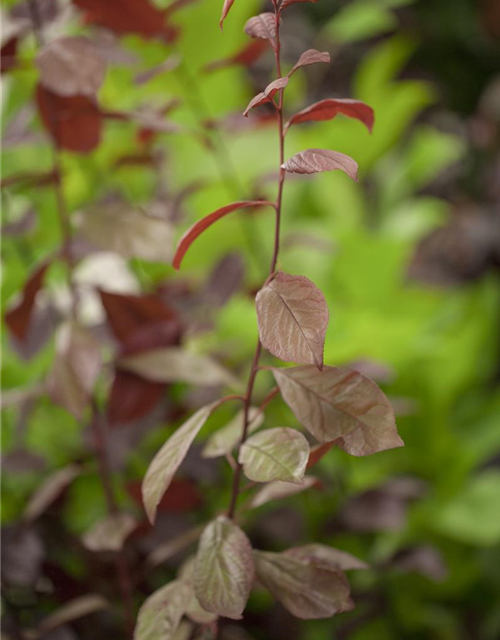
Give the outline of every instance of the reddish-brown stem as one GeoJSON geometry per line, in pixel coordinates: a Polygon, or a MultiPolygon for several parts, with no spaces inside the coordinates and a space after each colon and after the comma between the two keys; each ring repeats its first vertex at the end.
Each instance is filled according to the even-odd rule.
{"type": "MultiPolygon", "coordinates": [[[[242,436],[236,454],[237,465],[234,474],[230,505],[228,511],[229,518],[234,519],[240,488],[242,465],[239,461],[239,452],[247,437],[250,420],[250,410],[255,379],[259,369],[259,363],[262,347],[260,340],[258,340],[252,363],[245,397],[242,436]]],[[[284,89],[280,89],[277,107],[277,114],[279,141],[279,149],[280,169],[278,191],[275,206],[276,216],[273,255],[271,260],[269,280],[275,273],[279,255],[280,241],[281,212],[285,172],[283,168],[284,160],[283,98],[284,89]]],[[[277,76],[281,78],[280,43],[280,17],[277,4],[275,1],[276,31],[275,56],[277,76]]],[[[262,406],[266,406],[266,398],[262,406]]],[[[268,400],[275,396],[271,395],[268,400]]]]}

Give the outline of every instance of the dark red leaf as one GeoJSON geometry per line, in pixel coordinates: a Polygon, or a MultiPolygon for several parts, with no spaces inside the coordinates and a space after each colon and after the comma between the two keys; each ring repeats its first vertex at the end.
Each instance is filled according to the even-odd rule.
{"type": "Polygon", "coordinates": [[[248,67],[258,60],[269,46],[269,41],[261,39],[257,39],[244,46],[241,50],[229,57],[211,62],[205,68],[205,72],[213,71],[235,65],[240,65],[246,67],[248,67]]]}
{"type": "MultiPolygon", "coordinates": [[[[174,478],[169,487],[158,504],[157,510],[165,512],[178,512],[191,511],[200,507],[203,503],[203,495],[197,485],[193,480],[185,478],[174,478]]],[[[127,490],[133,500],[142,505],[141,482],[135,482],[128,485],[127,490]]]]}
{"type": "Polygon", "coordinates": [[[325,63],[329,64],[331,61],[330,54],[327,52],[321,52],[317,50],[313,49],[309,49],[303,53],[288,75],[289,77],[297,70],[302,67],[318,63],[325,63]]]}
{"type": "Polygon", "coordinates": [[[148,381],[132,373],[120,370],[116,370],[107,405],[107,420],[110,426],[126,424],[135,420],[142,418],[155,408],[164,394],[165,384],[148,381]]]}
{"type": "Polygon", "coordinates": [[[17,34],[9,39],[2,45],[1,50],[1,74],[7,73],[11,71],[17,67],[17,50],[19,42],[19,38],[17,34]]]}
{"type": "Polygon", "coordinates": [[[344,99],[325,99],[310,106],[293,115],[285,127],[287,129],[294,124],[311,121],[320,121],[331,120],[340,114],[356,119],[363,123],[371,133],[374,122],[374,114],[373,109],[364,103],[356,100],[344,99]]]}
{"type": "Polygon", "coordinates": [[[257,207],[266,205],[273,206],[272,203],[265,201],[240,201],[225,206],[211,213],[194,224],[182,237],[178,244],[173,261],[173,267],[178,270],[187,251],[196,238],[204,231],[219,219],[236,210],[251,207],[257,207]]]}
{"type": "Polygon", "coordinates": [[[272,82],[268,85],[264,91],[258,94],[252,99],[243,113],[244,116],[247,116],[250,110],[272,100],[276,93],[286,87],[289,81],[289,77],[282,77],[272,82]]]}
{"type": "Polygon", "coordinates": [[[178,30],[167,22],[164,12],[147,0],[71,0],[85,15],[87,24],[94,24],[109,29],[118,35],[135,34],[147,38],[160,37],[171,43],[177,36],[178,30]]]}
{"type": "Polygon", "coordinates": [[[25,284],[23,289],[21,301],[5,315],[5,321],[11,332],[18,340],[24,341],[27,335],[37,294],[40,290],[43,284],[44,277],[50,263],[42,263],[31,275],[25,284]]]}
{"type": "Polygon", "coordinates": [[[263,13],[249,19],[244,28],[246,34],[253,38],[260,38],[265,40],[269,40],[273,43],[276,36],[276,16],[272,13],[263,13]]]}
{"type": "Polygon", "coordinates": [[[96,148],[100,143],[102,125],[101,114],[95,101],[88,97],[82,95],[67,97],[60,96],[50,91],[38,83],[36,91],[36,100],[40,116],[45,127],[60,148],[79,153],[86,153],[96,148]]]}
{"type": "Polygon", "coordinates": [[[235,0],[224,0],[224,3],[221,16],[220,22],[219,22],[221,30],[223,29],[223,24],[235,0]]]}
{"type": "Polygon", "coordinates": [[[283,0],[280,6],[280,11],[281,11],[287,7],[297,3],[304,3],[308,2],[311,3],[315,3],[319,1],[317,0],[283,0]]]}
{"type": "MultiPolygon", "coordinates": [[[[117,340],[123,345],[132,344],[139,339],[135,337],[145,326],[158,325],[169,322],[177,322],[177,313],[167,306],[158,296],[151,294],[140,296],[125,295],[106,292],[101,290],[100,294],[110,327],[117,340]]],[[[152,344],[145,347],[152,348],[152,344]]],[[[167,346],[165,345],[153,345],[157,346],[167,346]]]]}
{"type": "Polygon", "coordinates": [[[340,170],[347,174],[351,179],[357,181],[357,175],[358,165],[353,159],[346,155],[335,151],[320,149],[308,149],[293,156],[281,167],[290,173],[309,174],[318,173],[328,171],[340,170]]]}

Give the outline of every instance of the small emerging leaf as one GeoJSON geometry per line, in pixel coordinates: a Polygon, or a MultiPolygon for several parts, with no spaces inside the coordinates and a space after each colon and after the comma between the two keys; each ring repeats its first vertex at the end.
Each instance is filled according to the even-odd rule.
{"type": "Polygon", "coordinates": [[[301,484],[304,475],[309,454],[309,444],[303,435],[294,429],[278,427],[260,432],[247,439],[240,449],[239,461],[243,466],[243,471],[249,479],[258,482],[281,481],[301,484]]]}
{"type": "Polygon", "coordinates": [[[327,569],[344,571],[362,569],[369,569],[368,565],[351,554],[323,544],[314,543],[298,547],[287,549],[284,553],[300,561],[327,569]]]}
{"type": "Polygon", "coordinates": [[[331,61],[330,53],[326,52],[321,52],[315,49],[310,49],[302,53],[297,62],[287,76],[291,77],[299,68],[310,65],[318,63],[325,63],[329,64],[331,61]]]}
{"type": "Polygon", "coordinates": [[[351,610],[352,606],[349,584],[345,576],[341,571],[331,570],[302,562],[284,553],[276,553],[255,551],[254,555],[257,576],[262,585],[268,589],[283,605],[293,615],[302,619],[317,619],[328,618],[338,613],[351,610]]]}
{"type": "Polygon", "coordinates": [[[310,174],[336,170],[340,170],[347,174],[353,181],[358,181],[358,165],[353,159],[346,155],[336,151],[320,149],[308,149],[293,156],[285,163],[281,167],[288,172],[302,174],[310,174]]]}
{"type": "MultiPolygon", "coordinates": [[[[209,438],[202,452],[202,457],[207,458],[214,458],[229,454],[238,443],[241,437],[244,415],[244,411],[240,410],[228,424],[221,428],[209,438]]],[[[248,434],[252,433],[262,425],[265,416],[255,407],[251,407],[249,414],[250,421],[248,428],[248,434]]]]}
{"type": "Polygon", "coordinates": [[[364,103],[356,100],[342,99],[325,99],[310,106],[293,115],[287,124],[286,129],[295,124],[312,121],[324,121],[331,120],[339,114],[356,119],[363,123],[371,134],[374,122],[374,114],[373,109],[364,103]]]}
{"type": "Polygon", "coordinates": [[[191,598],[190,586],[180,580],[176,580],[159,589],[146,599],[139,612],[134,633],[134,640],[172,640],[191,598]]]}
{"type": "Polygon", "coordinates": [[[208,524],[201,536],[195,564],[194,578],[196,595],[202,607],[206,610],[228,618],[240,619],[245,608],[254,580],[254,564],[251,545],[245,533],[235,524],[225,516],[221,516],[208,524]]]}
{"type": "Polygon", "coordinates": [[[263,104],[267,102],[271,102],[276,93],[286,87],[289,81],[289,77],[281,77],[274,81],[269,84],[264,91],[256,95],[250,102],[244,112],[243,114],[246,118],[250,110],[263,104]]]}
{"type": "Polygon", "coordinates": [[[209,417],[215,405],[211,404],[201,408],[186,421],[167,441],[154,457],[143,481],[142,488],[143,502],[150,522],[154,524],[158,505],[162,497],[168,488],[178,468],[184,459],[194,439],[209,417]]]}
{"type": "Polygon", "coordinates": [[[258,38],[270,40],[273,43],[276,36],[276,16],[272,13],[263,13],[249,19],[246,24],[244,30],[246,34],[253,38],[258,38]]]}
{"type": "Polygon", "coordinates": [[[321,370],[323,366],[323,352],[325,336],[329,318],[328,308],[323,294],[310,280],[303,276],[294,276],[280,272],[271,282],[260,290],[256,298],[256,305],[260,339],[263,346],[273,355],[283,360],[296,362],[302,364],[313,364],[321,370]]]}
{"type": "Polygon", "coordinates": [[[301,366],[285,369],[272,369],[273,373],[285,401],[290,407],[300,422],[321,442],[335,441],[337,445],[352,455],[361,456],[404,445],[396,430],[394,413],[389,401],[377,385],[357,372],[343,367],[326,367],[322,373],[312,366],[301,366]]]}
{"type": "Polygon", "coordinates": [[[134,517],[130,513],[122,512],[123,513],[113,514],[98,522],[84,535],[82,541],[85,547],[91,551],[97,552],[106,551],[118,551],[122,548],[125,541],[136,527],[137,523],[134,517]]]}

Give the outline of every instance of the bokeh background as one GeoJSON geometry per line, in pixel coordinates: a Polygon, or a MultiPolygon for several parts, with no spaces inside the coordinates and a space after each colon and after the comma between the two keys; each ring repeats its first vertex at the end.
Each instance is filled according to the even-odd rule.
{"type": "MultiPolygon", "coordinates": [[[[360,123],[343,118],[290,130],[286,156],[308,147],[332,148],[353,156],[361,166],[359,185],[336,173],[287,180],[284,202],[282,269],[309,277],[324,291],[331,313],[324,362],[355,366],[377,381],[393,402],[406,447],[358,459],[334,449],[313,469],[323,487],[259,508],[248,519],[247,530],[257,547],[277,550],[315,540],[352,552],[371,566],[350,576],[356,609],[326,621],[302,622],[292,618],[263,591],[253,594],[243,623],[223,625],[219,638],[238,640],[491,640],[500,637],[500,149],[500,4],[495,0],[321,0],[287,9],[282,30],[284,64],[291,66],[307,47],[331,52],[332,66],[317,65],[295,73],[285,95],[290,112],[325,97],[354,97],[374,107],[377,121],[371,137],[360,123]]],[[[113,363],[125,340],[119,332],[135,309],[126,296],[148,295],[176,312],[180,341],[194,352],[215,356],[237,375],[245,376],[255,343],[256,325],[253,297],[267,268],[272,244],[272,221],[267,211],[225,218],[196,242],[179,276],[170,266],[173,243],[191,222],[228,202],[253,196],[274,197],[278,147],[271,111],[261,107],[246,120],[240,115],[250,98],[274,78],[272,51],[251,49],[242,28],[249,17],[269,7],[259,0],[236,0],[222,35],[218,26],[222,1],[200,0],[179,8],[168,20],[180,28],[175,42],[92,23],[82,2],[39,1],[44,39],[83,33],[93,39],[109,65],[99,97],[101,138],[91,150],[60,151],[62,191],[71,217],[80,316],[98,342],[104,362],[95,389],[92,408],[84,401],[80,419],[71,414],[68,388],[46,389],[62,356],[53,337],[69,306],[53,178],[53,149],[34,100],[36,45],[27,2],[4,1],[2,224],[3,228],[3,315],[15,307],[27,281],[44,261],[51,263],[31,305],[26,334],[12,321],[3,330],[2,555],[3,639],[23,640],[32,629],[44,640],[124,638],[120,593],[115,584],[116,551],[91,551],[81,540],[108,512],[96,461],[92,424],[100,420],[117,508],[134,514],[137,523],[120,554],[131,566],[135,610],[149,593],[172,578],[187,549],[151,563],[151,552],[227,507],[231,473],[226,461],[199,458],[204,438],[232,417],[229,405],[214,416],[163,502],[155,530],[146,523],[140,499],[139,484],[155,451],[191,411],[220,393],[210,386],[152,384],[119,371],[113,363]],[[111,607],[44,626],[41,621],[76,598],[105,596],[111,607]],[[130,212],[158,217],[166,224],[162,233],[137,247],[131,239],[149,224],[132,218],[128,229],[119,220],[130,212]],[[42,483],[60,471],[59,483],[33,518],[26,515],[27,503],[42,483]],[[106,211],[108,227],[87,222],[106,211]]],[[[296,425],[284,403],[274,401],[267,410],[267,425],[296,425]]],[[[262,398],[272,383],[263,373],[256,389],[262,398]]],[[[149,331],[148,312],[133,325],[149,331]]]]}

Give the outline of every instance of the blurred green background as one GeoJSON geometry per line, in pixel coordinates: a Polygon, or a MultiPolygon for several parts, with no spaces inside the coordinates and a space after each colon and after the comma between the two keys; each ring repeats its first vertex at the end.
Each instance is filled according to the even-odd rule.
{"type": "MultiPolygon", "coordinates": [[[[226,638],[250,638],[271,640],[493,640],[500,637],[500,295],[499,280],[500,250],[500,11],[495,0],[324,0],[287,9],[283,26],[284,64],[289,68],[307,47],[331,52],[332,67],[314,66],[296,73],[285,94],[289,113],[323,97],[354,97],[374,107],[377,119],[372,136],[357,122],[344,119],[293,128],[287,138],[287,157],[309,146],[335,149],[353,156],[360,165],[359,185],[338,172],[286,181],[281,266],[286,272],[306,275],[325,293],[331,317],[326,340],[325,363],[359,365],[377,380],[394,403],[405,447],[360,459],[333,449],[314,470],[324,488],[255,510],[248,530],[261,547],[279,549],[315,540],[353,552],[372,566],[350,576],[356,608],[329,621],[302,622],[293,619],[261,591],[252,596],[245,622],[225,630],[226,638]]],[[[249,42],[242,29],[246,20],[267,6],[259,0],[236,0],[222,34],[218,25],[221,1],[201,0],[179,10],[172,19],[182,30],[173,45],[132,35],[112,40],[115,53],[99,96],[101,107],[112,112],[161,107],[174,97],[181,103],[167,118],[181,126],[179,132],[157,134],[147,150],[156,160],[140,164],[136,156],[145,152],[130,122],[106,120],[101,146],[86,155],[62,152],[64,194],[73,217],[117,194],[129,204],[143,208],[171,205],[170,218],[177,239],[190,223],[227,202],[255,195],[274,198],[274,181],[261,178],[276,171],[279,156],[273,124],[243,127],[243,119],[230,118],[273,78],[272,55],[267,51],[248,68],[238,64],[207,73],[206,64],[233,55],[249,42]],[[138,83],[136,75],[159,64],[174,53],[183,56],[179,67],[138,83]]],[[[36,388],[45,380],[54,359],[53,326],[65,310],[64,267],[60,262],[51,266],[44,295],[53,311],[49,324],[24,348],[3,331],[3,386],[4,390],[2,514],[6,575],[4,582],[6,630],[31,627],[74,595],[107,589],[110,558],[88,561],[76,542],[106,510],[88,440],[88,415],[80,423],[36,388]],[[86,469],[30,530],[40,545],[39,569],[28,580],[12,558],[24,555],[19,520],[32,493],[50,473],[75,461],[86,469]]],[[[166,300],[184,287],[192,325],[183,342],[197,352],[216,355],[244,376],[257,337],[253,295],[261,282],[273,246],[270,212],[227,217],[197,241],[178,276],[168,264],[172,249],[165,246],[165,263],[108,254],[108,262],[99,262],[97,252],[86,252],[77,269],[84,290],[97,286],[122,293],[161,292],[166,300]],[[226,304],[209,312],[188,301],[204,291],[211,269],[230,252],[242,257],[244,276],[226,304]]],[[[7,180],[21,172],[51,170],[52,152],[33,105],[35,42],[27,35],[18,48],[22,65],[3,76],[3,179],[3,309],[8,309],[36,264],[59,249],[61,238],[52,190],[7,180]],[[32,211],[29,227],[18,224],[32,211]]],[[[119,450],[113,476],[121,505],[140,511],[125,487],[142,479],[149,460],[181,416],[199,403],[198,391],[174,384],[165,392],[163,413],[153,413],[137,432],[129,425],[111,430],[112,446],[119,450]]],[[[153,546],[226,507],[231,473],[225,462],[199,465],[194,458],[181,473],[199,492],[195,507],[169,506],[162,515],[157,533],[132,538],[127,552],[137,567],[153,546]]],[[[103,29],[82,26],[81,15],[60,1],[61,17],[45,27],[47,37],[80,33],[111,42],[103,29]]],[[[64,640],[122,636],[106,617],[97,627],[82,619],[46,637],[64,640]]],[[[178,557],[150,574],[134,595],[136,604],[173,575],[178,557]]],[[[268,409],[268,425],[294,424],[294,417],[276,400],[268,409]]],[[[103,324],[103,311],[91,295],[83,306],[88,323],[103,324]]],[[[210,422],[213,431],[232,415],[226,407],[210,422]]],[[[99,387],[99,400],[105,404],[110,383],[104,374],[99,387]]],[[[263,396],[272,383],[263,373],[257,391],[263,396]]],[[[113,346],[104,340],[105,360],[112,362],[113,346]]],[[[18,2],[2,2],[6,15],[18,2]]]]}

